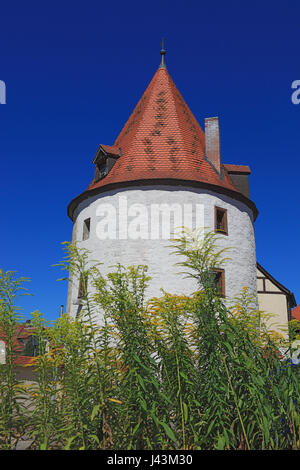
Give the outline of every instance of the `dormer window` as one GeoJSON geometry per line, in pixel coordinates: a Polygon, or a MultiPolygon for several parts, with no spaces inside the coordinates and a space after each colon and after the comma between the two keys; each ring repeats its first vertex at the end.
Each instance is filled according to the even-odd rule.
{"type": "Polygon", "coordinates": [[[227,235],[228,235],[227,213],[227,210],[219,207],[215,206],[215,232],[221,233],[227,235]]]}
{"type": "Polygon", "coordinates": [[[100,145],[93,161],[95,165],[95,170],[94,181],[95,183],[107,176],[107,175],[114,165],[116,161],[121,155],[121,149],[118,149],[118,151],[112,147],[100,145]]]}
{"type": "Polygon", "coordinates": [[[103,178],[107,175],[108,171],[106,162],[102,162],[100,163],[96,163],[95,168],[95,179],[94,177],[95,182],[96,182],[103,178]]]}
{"type": "Polygon", "coordinates": [[[99,166],[100,174],[101,174],[101,178],[105,177],[106,176],[108,172],[106,162],[104,163],[103,164],[99,166]]]}

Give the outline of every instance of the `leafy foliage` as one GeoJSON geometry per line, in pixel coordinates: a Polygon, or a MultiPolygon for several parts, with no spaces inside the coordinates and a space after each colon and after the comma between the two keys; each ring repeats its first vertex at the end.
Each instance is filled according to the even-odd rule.
{"type": "Polygon", "coordinates": [[[231,307],[219,296],[215,286],[212,271],[225,263],[224,250],[218,251],[216,234],[201,234],[184,231],[172,244],[179,257],[179,264],[187,274],[197,280],[198,290],[191,296],[176,296],[163,292],[161,297],[145,302],[145,293],[150,280],[145,266],[125,268],[119,265],[105,277],[101,275],[100,264],[91,263],[88,252],[70,244],[65,244],[66,255],[60,266],[69,271],[72,280],[89,279],[89,290],[83,281],[82,307],[76,319],[65,314],[49,325],[38,311],[31,315],[38,353],[34,360],[36,381],[26,387],[15,378],[13,342],[14,328],[20,319],[14,304],[23,280],[14,280],[11,273],[0,272],[0,327],[6,334],[7,360],[5,365],[1,365],[0,414],[0,449],[15,449],[20,437],[30,440],[32,449],[282,449],[300,449],[299,368],[280,356],[278,339],[268,333],[255,301],[245,288],[231,307]]]}

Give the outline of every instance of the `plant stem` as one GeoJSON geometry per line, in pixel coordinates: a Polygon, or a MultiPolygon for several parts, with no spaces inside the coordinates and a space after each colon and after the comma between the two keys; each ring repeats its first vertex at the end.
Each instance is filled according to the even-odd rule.
{"type": "Polygon", "coordinates": [[[233,388],[229,373],[226,363],[225,359],[222,355],[222,359],[225,367],[226,373],[228,380],[229,386],[234,398],[235,404],[239,418],[242,428],[243,432],[246,442],[248,449],[249,450],[250,450],[250,446],[248,440],[244,425],[240,412],[237,400],[237,397],[235,392],[233,388]]]}

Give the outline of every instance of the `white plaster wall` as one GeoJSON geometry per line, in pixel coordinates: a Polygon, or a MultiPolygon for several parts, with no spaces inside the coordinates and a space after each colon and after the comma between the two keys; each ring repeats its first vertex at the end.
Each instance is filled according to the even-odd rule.
{"type": "Polygon", "coordinates": [[[259,309],[268,314],[273,315],[266,322],[269,330],[273,330],[277,332],[282,335],[286,339],[288,339],[288,309],[286,296],[283,294],[278,294],[274,290],[275,294],[265,293],[259,293],[258,295],[259,309]]]}
{"type": "MultiPolygon", "coordinates": [[[[226,297],[232,297],[238,294],[243,286],[247,286],[252,293],[256,295],[257,291],[256,282],[256,264],[255,243],[252,212],[246,205],[227,196],[200,189],[193,189],[182,186],[154,186],[127,188],[123,190],[112,190],[92,197],[80,203],[76,210],[74,220],[73,240],[79,240],[79,246],[86,248],[91,251],[91,259],[104,263],[102,267],[103,275],[110,271],[110,266],[120,263],[126,266],[134,264],[145,264],[149,266],[148,274],[152,277],[147,293],[147,298],[160,295],[161,288],[169,292],[178,294],[194,292],[197,288],[196,284],[190,279],[186,279],[181,275],[177,274],[180,268],[173,265],[179,260],[178,256],[171,254],[168,240],[139,239],[135,240],[129,239],[101,240],[97,237],[96,228],[101,218],[96,215],[98,204],[112,204],[118,209],[120,196],[126,196],[129,205],[138,203],[146,206],[150,212],[151,205],[164,203],[171,204],[199,204],[204,206],[204,226],[210,230],[214,230],[214,207],[218,206],[227,209],[228,225],[228,236],[221,235],[220,247],[232,247],[227,254],[231,259],[224,264],[225,274],[225,289],[226,297]],[[83,222],[86,218],[91,218],[91,229],[89,239],[82,241],[83,222]]],[[[68,311],[75,316],[79,306],[73,303],[77,301],[78,285],[69,286],[68,297],[68,311]]]]}

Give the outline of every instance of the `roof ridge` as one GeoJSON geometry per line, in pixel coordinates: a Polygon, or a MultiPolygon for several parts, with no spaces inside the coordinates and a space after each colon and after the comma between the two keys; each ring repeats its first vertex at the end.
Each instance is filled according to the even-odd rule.
{"type": "MultiPolygon", "coordinates": [[[[181,136],[181,138],[185,145],[185,137],[180,118],[179,113],[176,107],[176,100],[174,95],[172,92],[171,97],[172,101],[173,99],[173,103],[175,111],[177,118],[178,126],[181,136]]],[[[168,79],[170,83],[173,90],[172,91],[178,91],[176,86],[169,73],[168,75],[168,79]],[[175,86],[175,90],[174,89],[175,86]]],[[[187,158],[187,163],[190,169],[191,166],[191,163],[189,158],[187,158]]]]}
{"type": "MultiPolygon", "coordinates": [[[[125,124],[122,128],[113,145],[113,147],[115,146],[120,147],[121,145],[122,138],[124,138],[129,133],[136,122],[137,121],[131,121],[141,112],[143,116],[145,112],[145,106],[141,106],[143,105],[143,100],[145,100],[149,101],[147,94],[149,90],[153,88],[153,82],[154,76],[151,81],[148,84],[144,92],[127,120],[125,124]]],[[[140,118],[137,122],[139,128],[141,124],[141,119],[140,118]]]]}

